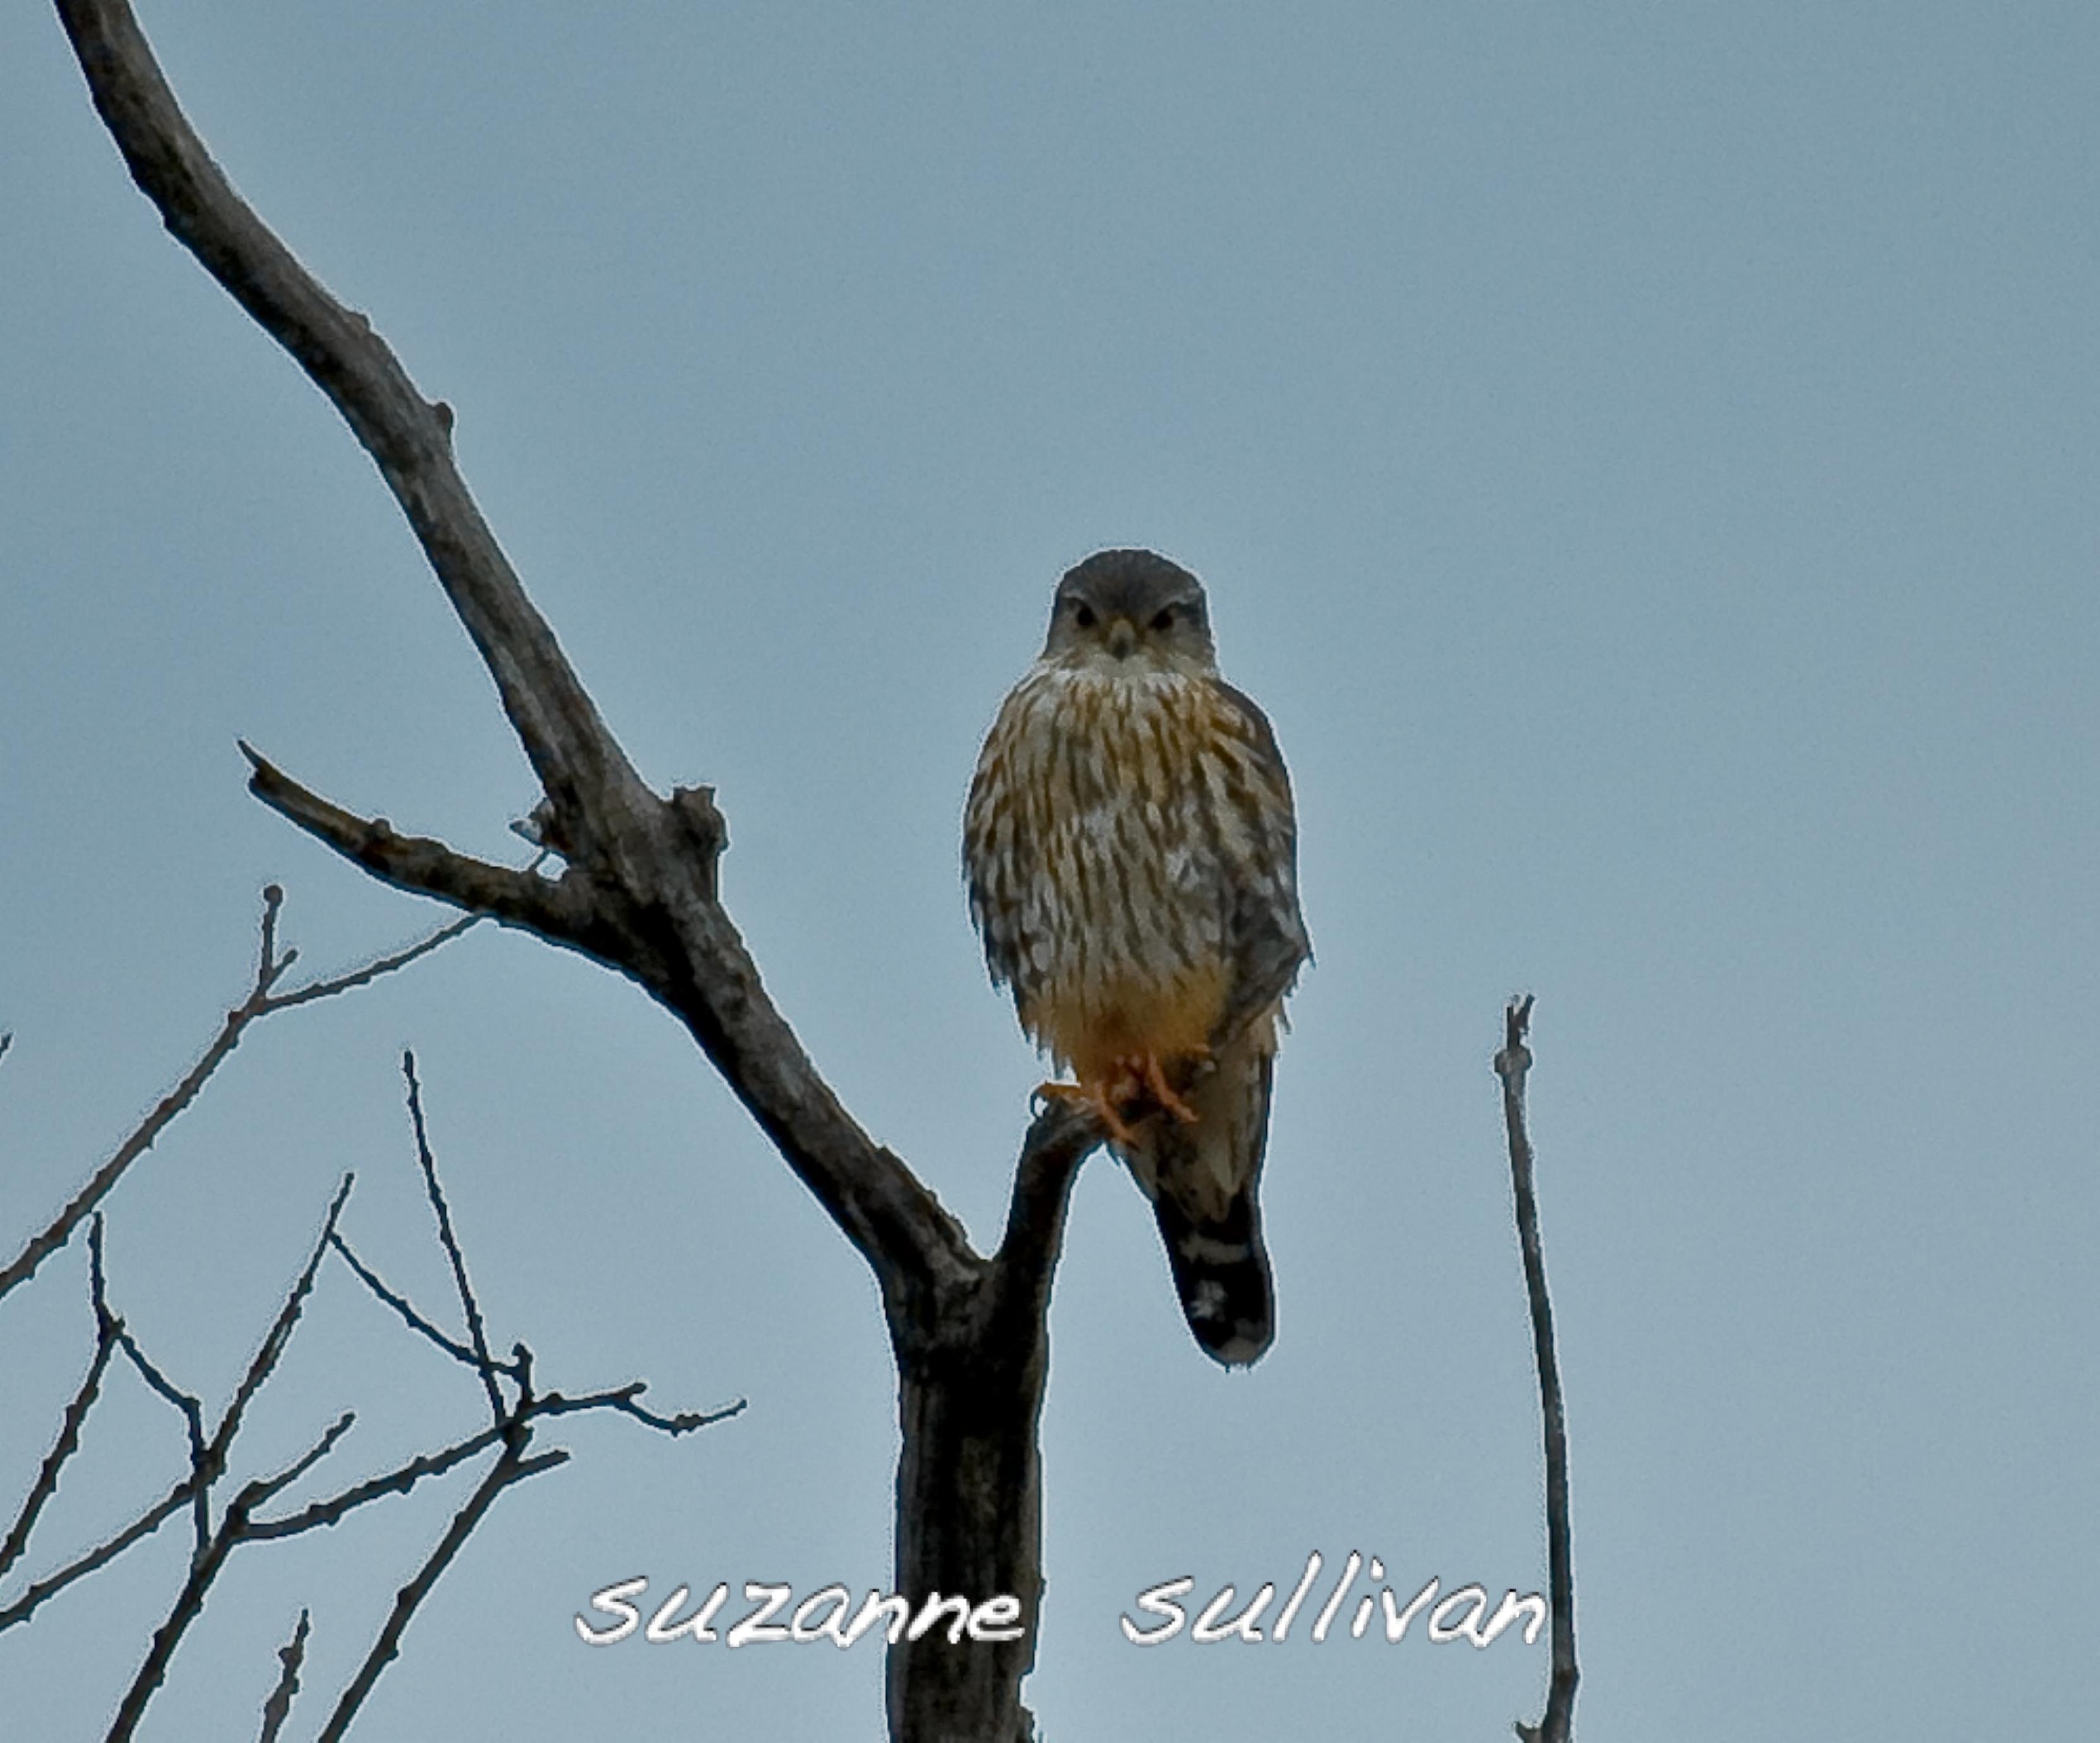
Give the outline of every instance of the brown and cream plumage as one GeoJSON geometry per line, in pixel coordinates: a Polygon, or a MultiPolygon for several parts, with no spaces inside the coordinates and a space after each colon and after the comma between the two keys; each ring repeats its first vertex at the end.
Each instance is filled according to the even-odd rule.
{"type": "Polygon", "coordinates": [[[965,813],[964,858],[973,911],[995,982],[1011,986],[1021,1024],[1078,1086],[1052,1086],[1100,1108],[1118,1153],[1153,1202],[1189,1324],[1202,1347],[1223,1363],[1252,1362],[1273,1336],[1273,1295],[1256,1198],[1282,1000],[1310,952],[1296,890],[1295,819],[1287,774],[1266,717],[1217,673],[1203,589],[1192,574],[1149,550],[1108,550],[1086,559],[1061,579],[1043,653],[1007,696],[982,751],[965,813]]]}

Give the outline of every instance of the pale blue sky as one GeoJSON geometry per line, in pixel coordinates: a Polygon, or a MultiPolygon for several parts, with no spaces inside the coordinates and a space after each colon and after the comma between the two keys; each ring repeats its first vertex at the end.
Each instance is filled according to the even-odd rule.
{"type": "MultiPolygon", "coordinates": [[[[1536,1714],[1546,1651],[1305,1643],[1139,1652],[1115,1626],[1141,1587],[1294,1578],[1308,1551],[1375,1553],[1417,1584],[1542,1586],[1535,1397],[1490,1057],[1515,990],[1533,990],[1547,1257],[1568,1386],[1584,1671],[1582,1731],[1638,1743],[1899,1734],[1919,1743],[2045,1733],[2087,1705],[2099,1210],[2086,1088],[2099,1036],[2100,300],[2092,117],[2100,29],[2088,7],[149,5],[143,21],[236,183],[456,408],[469,481],[602,707],[651,779],[718,787],[733,845],[724,890],[776,998],[869,1128],[908,1158],[983,1241],[993,1231],[1038,1068],[985,981],[956,868],[961,796],[998,698],[1039,644],[1052,585],[1072,561],[1109,544],[1144,543],[1193,567],[1210,588],[1225,671],[1275,721],[1298,791],[1317,966],[1279,1066],[1266,1189],[1280,1335],[1251,1374],[1227,1376],[1181,1329],[1157,1239],[1128,1180],[1104,1159],[1079,1186],[1044,1415],[1048,1581],[1039,1667],[1028,1692],[1057,1739],[1284,1733],[1501,1737],[1536,1714]]],[[[258,887],[283,880],[289,936],[320,967],[346,964],[430,922],[296,835],[243,790],[240,735],[342,802],[499,854],[534,796],[495,703],[369,464],[324,402],[159,228],[85,98],[55,20],[12,5],[0,55],[0,1247],[35,1225],[189,1062],[248,972],[258,887]]],[[[346,1228],[389,1274],[442,1305],[400,1105],[396,1058],[419,1049],[433,1130],[493,1329],[568,1389],[645,1375],[667,1405],[743,1397],[742,1419],[674,1445],[599,1424],[557,1438],[582,1456],[509,1497],[439,1589],[367,1722],[372,1736],[879,1734],[880,1653],[620,1646],[593,1652],[569,1617],[593,1589],[642,1572],[660,1585],[887,1584],[893,1384],[873,1286],[677,1028],[627,983],[519,936],[476,933],[397,982],[271,1021],[112,1206],[110,1264],[130,1322],[170,1367],[223,1397],[311,1238],[337,1172],[355,1167],[346,1228]]],[[[181,1658],[149,1734],[240,1735],[302,1601],[315,1606],[309,1732],[458,1491],[420,1497],[290,1548],[245,1552],[181,1658]]],[[[254,1430],[257,1465],[287,1457],[346,1405],[364,1411],[339,1476],[472,1427],[479,1393],[331,1276],[254,1430]]],[[[0,1709],[29,1736],[97,1735],[181,1577],[173,1531],[0,1644],[0,1709]]],[[[90,1347],[77,1251],[0,1306],[0,1493],[20,1492],[90,1347]]],[[[172,1479],[179,1425],[118,1385],[30,1562],[89,1541],[172,1479]]]]}

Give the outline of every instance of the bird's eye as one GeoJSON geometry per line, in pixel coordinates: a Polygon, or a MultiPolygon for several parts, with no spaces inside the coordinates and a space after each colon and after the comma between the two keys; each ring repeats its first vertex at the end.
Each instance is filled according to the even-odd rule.
{"type": "Polygon", "coordinates": [[[1096,620],[1096,614],[1091,607],[1083,602],[1076,604],[1074,616],[1076,623],[1081,629],[1091,629],[1095,626],[1096,620]]]}
{"type": "Polygon", "coordinates": [[[1151,620],[1150,627],[1154,631],[1164,633],[1171,629],[1175,620],[1174,611],[1171,607],[1162,610],[1151,620]]]}

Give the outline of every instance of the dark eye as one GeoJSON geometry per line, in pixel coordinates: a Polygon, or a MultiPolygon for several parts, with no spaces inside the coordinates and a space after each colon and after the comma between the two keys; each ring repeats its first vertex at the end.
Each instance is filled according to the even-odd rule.
{"type": "Polygon", "coordinates": [[[1096,620],[1096,614],[1091,607],[1083,602],[1079,602],[1075,605],[1074,616],[1076,623],[1081,629],[1090,629],[1095,626],[1096,620]]]}
{"type": "Polygon", "coordinates": [[[1154,631],[1165,633],[1172,628],[1175,620],[1174,610],[1170,607],[1161,610],[1151,620],[1150,627],[1154,631]]]}

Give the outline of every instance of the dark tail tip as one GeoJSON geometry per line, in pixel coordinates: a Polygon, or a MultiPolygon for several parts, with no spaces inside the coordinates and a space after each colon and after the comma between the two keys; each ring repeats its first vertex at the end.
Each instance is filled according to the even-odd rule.
{"type": "Polygon", "coordinates": [[[1272,1279],[1252,1189],[1236,1199],[1222,1220],[1198,1224],[1163,1194],[1155,1202],[1156,1216],[1186,1320],[1197,1343],[1221,1366],[1251,1366],[1273,1342],[1274,1322],[1272,1279]]]}

